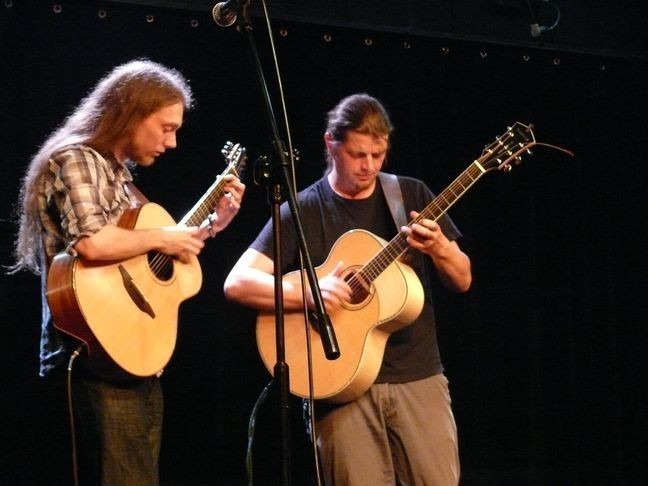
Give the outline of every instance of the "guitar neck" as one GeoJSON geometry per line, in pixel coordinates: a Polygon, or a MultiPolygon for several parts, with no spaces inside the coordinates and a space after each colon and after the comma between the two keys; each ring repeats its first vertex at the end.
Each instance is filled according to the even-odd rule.
{"type": "MultiPolygon", "coordinates": [[[[444,190],[429,203],[407,226],[410,227],[422,219],[429,219],[435,221],[439,218],[455,203],[464,195],[467,191],[485,172],[479,161],[475,161],[465,170],[444,190]]],[[[361,278],[368,282],[373,282],[389,265],[403,254],[409,247],[406,240],[406,236],[403,232],[399,232],[387,245],[358,272],[361,278]]]]}
{"type": "Polygon", "coordinates": [[[224,176],[230,174],[237,175],[235,164],[230,164],[223,173],[219,176],[205,193],[187,214],[182,219],[178,225],[191,226],[199,226],[208,216],[213,210],[218,201],[222,198],[225,193],[224,187],[225,183],[224,176]]]}

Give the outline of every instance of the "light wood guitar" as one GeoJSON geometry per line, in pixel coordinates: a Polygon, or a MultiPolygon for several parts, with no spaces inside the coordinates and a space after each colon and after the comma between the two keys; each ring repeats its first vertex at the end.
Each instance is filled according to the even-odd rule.
{"type": "MultiPolygon", "coordinates": [[[[409,247],[402,231],[388,243],[365,230],[353,230],[344,234],[337,240],[324,263],[315,269],[319,278],[331,273],[338,262],[344,262],[345,268],[342,276],[352,289],[353,299],[330,314],[340,351],[340,357],[332,361],[326,358],[313,316],[309,313],[310,339],[312,354],[312,371],[314,398],[341,404],[356,399],[372,385],[380,369],[387,340],[392,333],[412,323],[422,310],[424,294],[421,284],[413,270],[398,259],[409,247]]],[[[483,153],[442,192],[429,203],[409,225],[423,219],[437,220],[486,172],[497,169],[507,171],[521,161],[521,156],[536,144],[531,126],[527,126],[518,122],[484,149],[483,153]]],[[[284,314],[285,357],[290,371],[289,380],[291,393],[301,397],[308,397],[310,392],[307,347],[307,333],[302,312],[284,314]]],[[[274,312],[262,312],[257,319],[256,334],[259,353],[268,371],[272,374],[276,360],[276,328],[274,312]]],[[[300,286],[300,271],[285,274],[284,278],[300,286]]]]}
{"type": "MultiPolygon", "coordinates": [[[[181,303],[198,292],[202,284],[202,272],[198,260],[194,255],[187,264],[159,252],[152,252],[121,261],[93,262],[62,252],[54,258],[48,273],[47,296],[55,327],[87,345],[86,364],[93,373],[101,378],[115,380],[152,376],[160,372],[170,360],[176,343],[178,310],[181,303]]],[[[159,204],[145,203],[140,207],[127,210],[120,219],[119,226],[128,229],[148,229],[177,225],[174,220],[159,204]]],[[[224,177],[217,177],[211,186],[178,225],[183,226],[199,226],[207,217],[224,194],[224,177]]],[[[246,160],[245,148],[228,142],[222,150],[228,164],[221,176],[230,174],[238,175],[246,160]]]]}

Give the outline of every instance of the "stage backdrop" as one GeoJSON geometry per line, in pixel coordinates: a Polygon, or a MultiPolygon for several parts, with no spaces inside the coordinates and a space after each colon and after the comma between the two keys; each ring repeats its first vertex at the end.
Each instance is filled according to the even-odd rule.
{"type": "MultiPolygon", "coordinates": [[[[449,212],[466,237],[460,243],[473,261],[474,285],[467,294],[458,296],[436,288],[439,336],[459,431],[464,485],[639,485],[648,483],[646,439],[646,318],[643,261],[646,246],[645,227],[646,64],[642,57],[552,50],[549,45],[519,46],[281,21],[273,26],[293,142],[302,154],[295,173],[301,189],[322,173],[324,114],[342,97],[361,90],[384,100],[396,126],[387,170],[421,178],[439,193],[513,122],[534,123],[537,140],[570,148],[575,158],[539,146],[512,171],[488,173],[449,212]]],[[[179,69],[191,80],[198,103],[179,134],[179,147],[160,158],[153,168],[137,170],[136,181],[142,191],[179,219],[225,167],[219,150],[228,139],[247,146],[251,166],[257,157],[271,154],[271,137],[245,38],[234,29],[216,27],[207,12],[96,2],[6,2],[0,8],[0,145],[5,173],[0,180],[1,264],[9,264],[15,229],[12,212],[20,181],[31,154],[105,71],[132,58],[146,57],[179,69]]],[[[244,485],[248,420],[256,399],[270,378],[255,352],[254,313],[223,300],[222,280],[270,215],[265,190],[253,184],[251,167],[244,178],[249,188],[240,215],[227,231],[208,244],[201,257],[205,283],[199,295],[182,305],[177,350],[163,377],[166,407],[161,469],[163,485],[244,485]]],[[[38,278],[25,273],[1,277],[0,483],[7,484],[70,484],[70,456],[64,393],[37,377],[40,308],[38,278]]],[[[259,412],[254,460],[256,484],[277,484],[277,419],[270,402],[259,412]]],[[[292,404],[292,468],[295,484],[311,484],[313,467],[296,400],[292,404]]],[[[277,111],[279,100],[264,23],[254,18],[254,34],[277,111]]]]}

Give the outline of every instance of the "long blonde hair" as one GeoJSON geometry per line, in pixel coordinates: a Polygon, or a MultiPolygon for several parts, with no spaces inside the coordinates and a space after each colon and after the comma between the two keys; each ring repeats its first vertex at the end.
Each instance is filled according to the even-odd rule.
{"type": "Polygon", "coordinates": [[[48,166],[48,161],[52,154],[65,147],[76,144],[84,144],[103,154],[109,153],[116,142],[126,140],[132,135],[138,123],[152,113],[165,106],[181,101],[187,110],[193,105],[193,96],[187,81],[179,72],[146,59],[137,59],[116,67],[99,81],[79,105],[47,139],[32,158],[24,176],[18,200],[17,211],[19,219],[19,228],[14,250],[15,264],[9,268],[10,272],[27,269],[39,274],[41,270],[41,234],[42,228],[39,217],[39,183],[48,166]]]}

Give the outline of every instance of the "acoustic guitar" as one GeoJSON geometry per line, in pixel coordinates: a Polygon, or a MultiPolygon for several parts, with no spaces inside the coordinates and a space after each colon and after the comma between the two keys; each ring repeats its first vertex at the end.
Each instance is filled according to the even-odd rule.
{"type": "MultiPolygon", "coordinates": [[[[46,295],[56,328],[87,346],[86,364],[93,374],[105,379],[118,380],[150,376],[160,373],[169,361],[175,348],[179,304],[198,293],[202,283],[202,271],[197,258],[193,255],[187,264],[172,257],[155,251],[120,261],[90,261],[62,252],[55,256],[48,273],[46,295]]],[[[231,174],[238,176],[245,163],[246,152],[244,147],[228,142],[222,150],[228,166],[180,222],[178,226],[199,226],[207,217],[224,194],[224,175],[231,174]]],[[[146,203],[138,207],[129,209],[121,216],[118,226],[127,229],[149,229],[176,225],[174,219],[158,204],[146,203]]]]}

